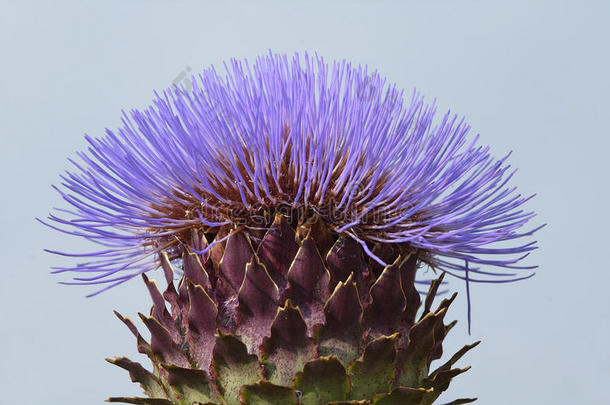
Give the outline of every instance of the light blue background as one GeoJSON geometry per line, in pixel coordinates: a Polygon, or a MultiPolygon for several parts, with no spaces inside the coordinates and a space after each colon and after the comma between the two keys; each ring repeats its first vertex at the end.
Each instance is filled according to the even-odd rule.
{"type": "Polygon", "coordinates": [[[448,339],[448,352],[479,338],[485,341],[459,364],[474,367],[456,380],[444,398],[477,395],[481,404],[608,404],[610,375],[608,275],[608,176],[610,61],[608,56],[610,3],[606,1],[383,1],[315,2],[270,1],[217,4],[203,1],[155,0],[53,1],[3,0],[0,16],[0,242],[2,257],[0,289],[0,404],[100,404],[107,396],[140,393],[124,371],[104,362],[103,358],[123,354],[138,358],[131,333],[111,314],[115,308],[128,315],[148,311],[149,301],[142,283],[136,280],[93,299],[83,298],[91,289],[56,285],[60,278],[48,274],[48,266],[60,264],[62,259],[42,253],[44,247],[86,248],[90,245],[49,230],[34,221],[34,216],[45,216],[51,207],[63,204],[50,186],[68,166],[66,158],[85,145],[82,134],[102,135],[105,127],[117,128],[122,108],[143,107],[153,98],[152,90],[165,88],[188,67],[195,71],[235,56],[251,58],[272,48],[275,52],[315,51],[330,60],[344,58],[373,67],[405,89],[416,87],[430,98],[438,97],[441,112],[449,108],[467,117],[484,144],[490,144],[498,157],[514,149],[511,163],[520,169],[513,181],[524,194],[539,193],[529,206],[540,213],[538,222],[551,224],[537,235],[541,246],[532,259],[541,266],[535,278],[518,284],[499,286],[473,285],[473,335],[467,336],[463,293],[449,315],[461,321],[448,339]]]}

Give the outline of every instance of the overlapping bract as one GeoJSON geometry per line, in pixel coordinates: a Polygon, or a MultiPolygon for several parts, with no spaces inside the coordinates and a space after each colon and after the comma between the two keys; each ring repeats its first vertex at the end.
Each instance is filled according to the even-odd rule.
{"type": "Polygon", "coordinates": [[[98,139],[87,137],[90,147],[74,162],[75,170],[66,173],[58,190],[72,208],[51,215],[48,225],[103,245],[105,249],[87,254],[60,253],[90,260],[71,267],[61,267],[56,270],[80,272],[74,283],[115,285],[158,266],[156,259],[158,252],[169,251],[171,257],[181,257],[193,229],[216,234],[222,226],[268,228],[276,213],[316,214],[323,218],[330,230],[359,242],[368,255],[383,265],[387,264],[370,250],[375,243],[406,244],[417,250],[421,259],[458,277],[478,281],[500,282],[523,277],[519,273],[481,271],[477,264],[512,268],[536,246],[528,237],[533,231],[521,232],[522,226],[535,215],[521,208],[527,200],[506,184],[512,175],[505,158],[497,160],[467,136],[469,126],[449,112],[434,122],[436,106],[425,104],[422,97],[415,92],[407,105],[403,101],[403,92],[390,85],[375,72],[343,62],[329,65],[317,57],[292,58],[271,54],[259,58],[254,64],[232,60],[224,77],[211,68],[194,78],[192,92],[177,88],[160,93],[149,108],[124,114],[122,127],[98,139]]]}
{"type": "MultiPolygon", "coordinates": [[[[441,280],[433,281],[422,306],[414,282],[419,260],[411,251],[375,251],[393,263],[383,268],[365,255],[360,245],[349,238],[326,238],[316,217],[294,231],[283,216],[277,216],[272,226],[258,242],[242,232],[235,232],[225,241],[204,255],[185,253],[182,262],[183,275],[176,289],[172,265],[164,253],[161,258],[168,287],[162,294],[154,281],[144,277],[154,303],[150,316],[139,315],[151,334],[150,343],[144,340],[130,320],[117,314],[137,338],[139,351],[150,358],[154,366],[152,372],[124,357],[108,360],[130,372],[132,380],[141,384],[148,398],[110,398],[111,402],[169,405],[217,404],[238,405],[325,405],[329,404],[392,405],[430,405],[449,387],[451,379],[467,370],[453,367],[459,358],[478,343],[466,346],[436,369],[431,370],[431,362],[441,358],[443,339],[455,323],[444,324],[445,313],[456,295],[444,300],[432,311],[433,301],[441,280]]],[[[193,231],[191,244],[200,248],[208,244],[205,235],[193,231]]],[[[469,403],[475,399],[460,399],[451,404],[469,403]]]]}

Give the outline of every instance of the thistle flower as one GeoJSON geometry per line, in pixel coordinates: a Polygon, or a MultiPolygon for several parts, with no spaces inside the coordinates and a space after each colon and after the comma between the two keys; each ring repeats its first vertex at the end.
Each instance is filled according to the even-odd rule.
{"type": "Polygon", "coordinates": [[[100,139],[85,137],[90,145],[56,188],[72,209],[59,209],[44,223],[61,231],[86,238],[103,246],[102,250],[83,254],[52,252],[91,260],[55,271],[79,273],[70,284],[103,284],[98,292],[162,266],[168,286],[164,294],[144,275],[154,302],[151,317],[141,316],[151,333],[151,344],[145,342],[129,319],[121,317],[137,337],[139,350],[150,357],[155,367],[152,374],[123,357],[112,361],[129,371],[155,402],[147,399],[120,399],[132,403],[324,404],[329,403],[430,404],[447,388],[451,378],[464,370],[450,368],[470,345],[434,372],[429,371],[431,361],[440,358],[442,340],[451,326],[443,323],[445,313],[453,298],[444,300],[436,311],[430,310],[441,281],[416,280],[416,271],[423,263],[467,282],[507,282],[529,277],[519,271],[534,268],[518,264],[537,246],[528,238],[535,230],[520,230],[535,214],[521,209],[527,199],[507,185],[513,174],[505,158],[497,159],[468,136],[469,126],[450,112],[435,122],[436,108],[415,91],[407,105],[401,91],[374,72],[342,62],[329,65],[317,57],[292,58],[270,54],[252,64],[232,60],[224,77],[211,68],[194,78],[191,91],[176,87],[157,95],[152,107],[123,114],[123,126],[100,139]],[[430,285],[419,321],[416,316],[420,303],[416,285],[430,285]],[[174,285],[174,269],[184,273],[177,289],[174,285]]]}
{"type": "MultiPolygon", "coordinates": [[[[95,241],[107,249],[83,254],[60,253],[95,260],[56,270],[84,273],[74,280],[82,284],[117,284],[159,266],[155,255],[162,251],[171,251],[170,258],[178,257],[187,246],[191,229],[217,234],[224,227],[267,228],[277,212],[301,219],[313,214],[320,216],[334,234],[352,237],[378,264],[387,265],[370,247],[376,244],[408,245],[427,262],[459,278],[464,278],[465,262],[511,269],[535,247],[535,241],[518,242],[534,232],[518,233],[522,226],[535,215],[520,208],[528,200],[506,185],[514,173],[504,158],[496,160],[486,148],[467,138],[469,126],[449,112],[434,126],[435,105],[426,105],[420,95],[414,93],[409,104],[403,106],[403,93],[376,74],[344,62],[328,66],[320,57],[288,60],[285,56],[271,55],[259,58],[251,68],[246,62],[231,61],[228,76],[222,78],[211,68],[194,79],[192,93],[176,88],[159,95],[149,109],[123,114],[123,127],[98,140],[87,136],[89,151],[77,153],[83,162],[71,161],[78,170],[62,175],[62,188],[55,188],[73,208],[56,210],[64,216],[50,215],[57,229],[95,241]],[[494,247],[495,243],[509,241],[510,246],[494,247]]],[[[517,273],[484,271],[472,268],[468,271],[482,277],[479,281],[513,280],[517,273]]]]}

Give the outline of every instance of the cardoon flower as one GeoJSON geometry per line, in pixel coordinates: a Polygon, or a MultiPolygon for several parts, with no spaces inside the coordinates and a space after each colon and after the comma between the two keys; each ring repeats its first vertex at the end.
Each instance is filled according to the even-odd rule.
{"type": "MultiPolygon", "coordinates": [[[[192,89],[174,88],[157,95],[152,107],[124,114],[122,127],[97,140],[87,136],[90,145],[56,189],[71,206],[50,216],[47,225],[64,232],[87,238],[103,247],[91,253],[52,252],[78,258],[78,265],[55,270],[76,273],[70,284],[96,284],[95,294],[142,274],[154,304],[149,316],[139,315],[151,334],[150,344],[141,336],[130,319],[117,314],[137,338],[138,350],[152,360],[153,372],[123,357],[108,361],[128,370],[133,380],[141,384],[148,398],[113,398],[109,401],[142,404],[431,404],[448,387],[452,378],[468,369],[452,367],[475,344],[466,346],[435,370],[430,363],[442,356],[442,340],[455,323],[444,324],[445,313],[456,295],[432,305],[445,274],[470,282],[508,282],[531,276],[519,262],[537,247],[528,237],[536,230],[521,230],[535,214],[522,209],[527,200],[508,184],[513,173],[504,158],[496,159],[469,134],[468,124],[449,112],[438,118],[435,107],[415,92],[407,104],[401,91],[374,72],[342,62],[329,65],[317,57],[292,58],[270,54],[253,63],[231,61],[224,76],[209,68],[192,80],[192,89]],[[161,267],[168,287],[162,292],[144,273],[161,267]],[[431,283],[422,272],[429,267],[441,275],[431,283]],[[422,301],[418,288],[428,292],[422,301]]],[[[453,404],[468,403],[475,399],[460,399],[453,404]]]]}

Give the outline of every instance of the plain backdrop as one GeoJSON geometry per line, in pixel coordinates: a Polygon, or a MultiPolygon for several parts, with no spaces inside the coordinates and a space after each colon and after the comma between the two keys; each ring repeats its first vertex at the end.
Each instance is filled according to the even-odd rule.
{"type": "Polygon", "coordinates": [[[63,259],[41,252],[46,246],[75,251],[92,247],[87,242],[60,235],[34,221],[62,203],[50,185],[59,181],[59,174],[70,166],[66,159],[85,146],[83,133],[98,136],[120,125],[120,109],[143,108],[153,99],[153,89],[163,90],[184,75],[235,57],[252,57],[267,52],[317,52],[328,60],[345,59],[369,66],[407,90],[416,87],[430,99],[437,97],[440,113],[449,109],[465,117],[498,157],[513,149],[510,161],[519,171],[512,182],[524,194],[538,193],[528,206],[539,213],[536,224],[550,224],[536,235],[540,246],[529,262],[541,265],[533,280],[502,286],[472,285],[473,335],[467,334],[463,285],[452,284],[461,294],[448,317],[461,320],[447,339],[446,353],[480,338],[484,342],[458,363],[474,367],[456,380],[443,399],[478,395],[480,404],[608,404],[610,308],[607,296],[609,278],[608,197],[610,59],[608,55],[610,1],[422,1],[284,1],[222,2],[174,0],[34,1],[1,1],[0,16],[0,310],[0,404],[101,404],[107,396],[139,394],[139,387],[131,383],[126,372],[105,362],[104,358],[123,354],[139,360],[132,335],[112,314],[113,308],[133,317],[138,311],[147,312],[150,302],[142,283],[137,279],[95,298],[85,299],[91,288],[57,285],[64,277],[49,275],[49,266],[61,264],[63,259]]]}

